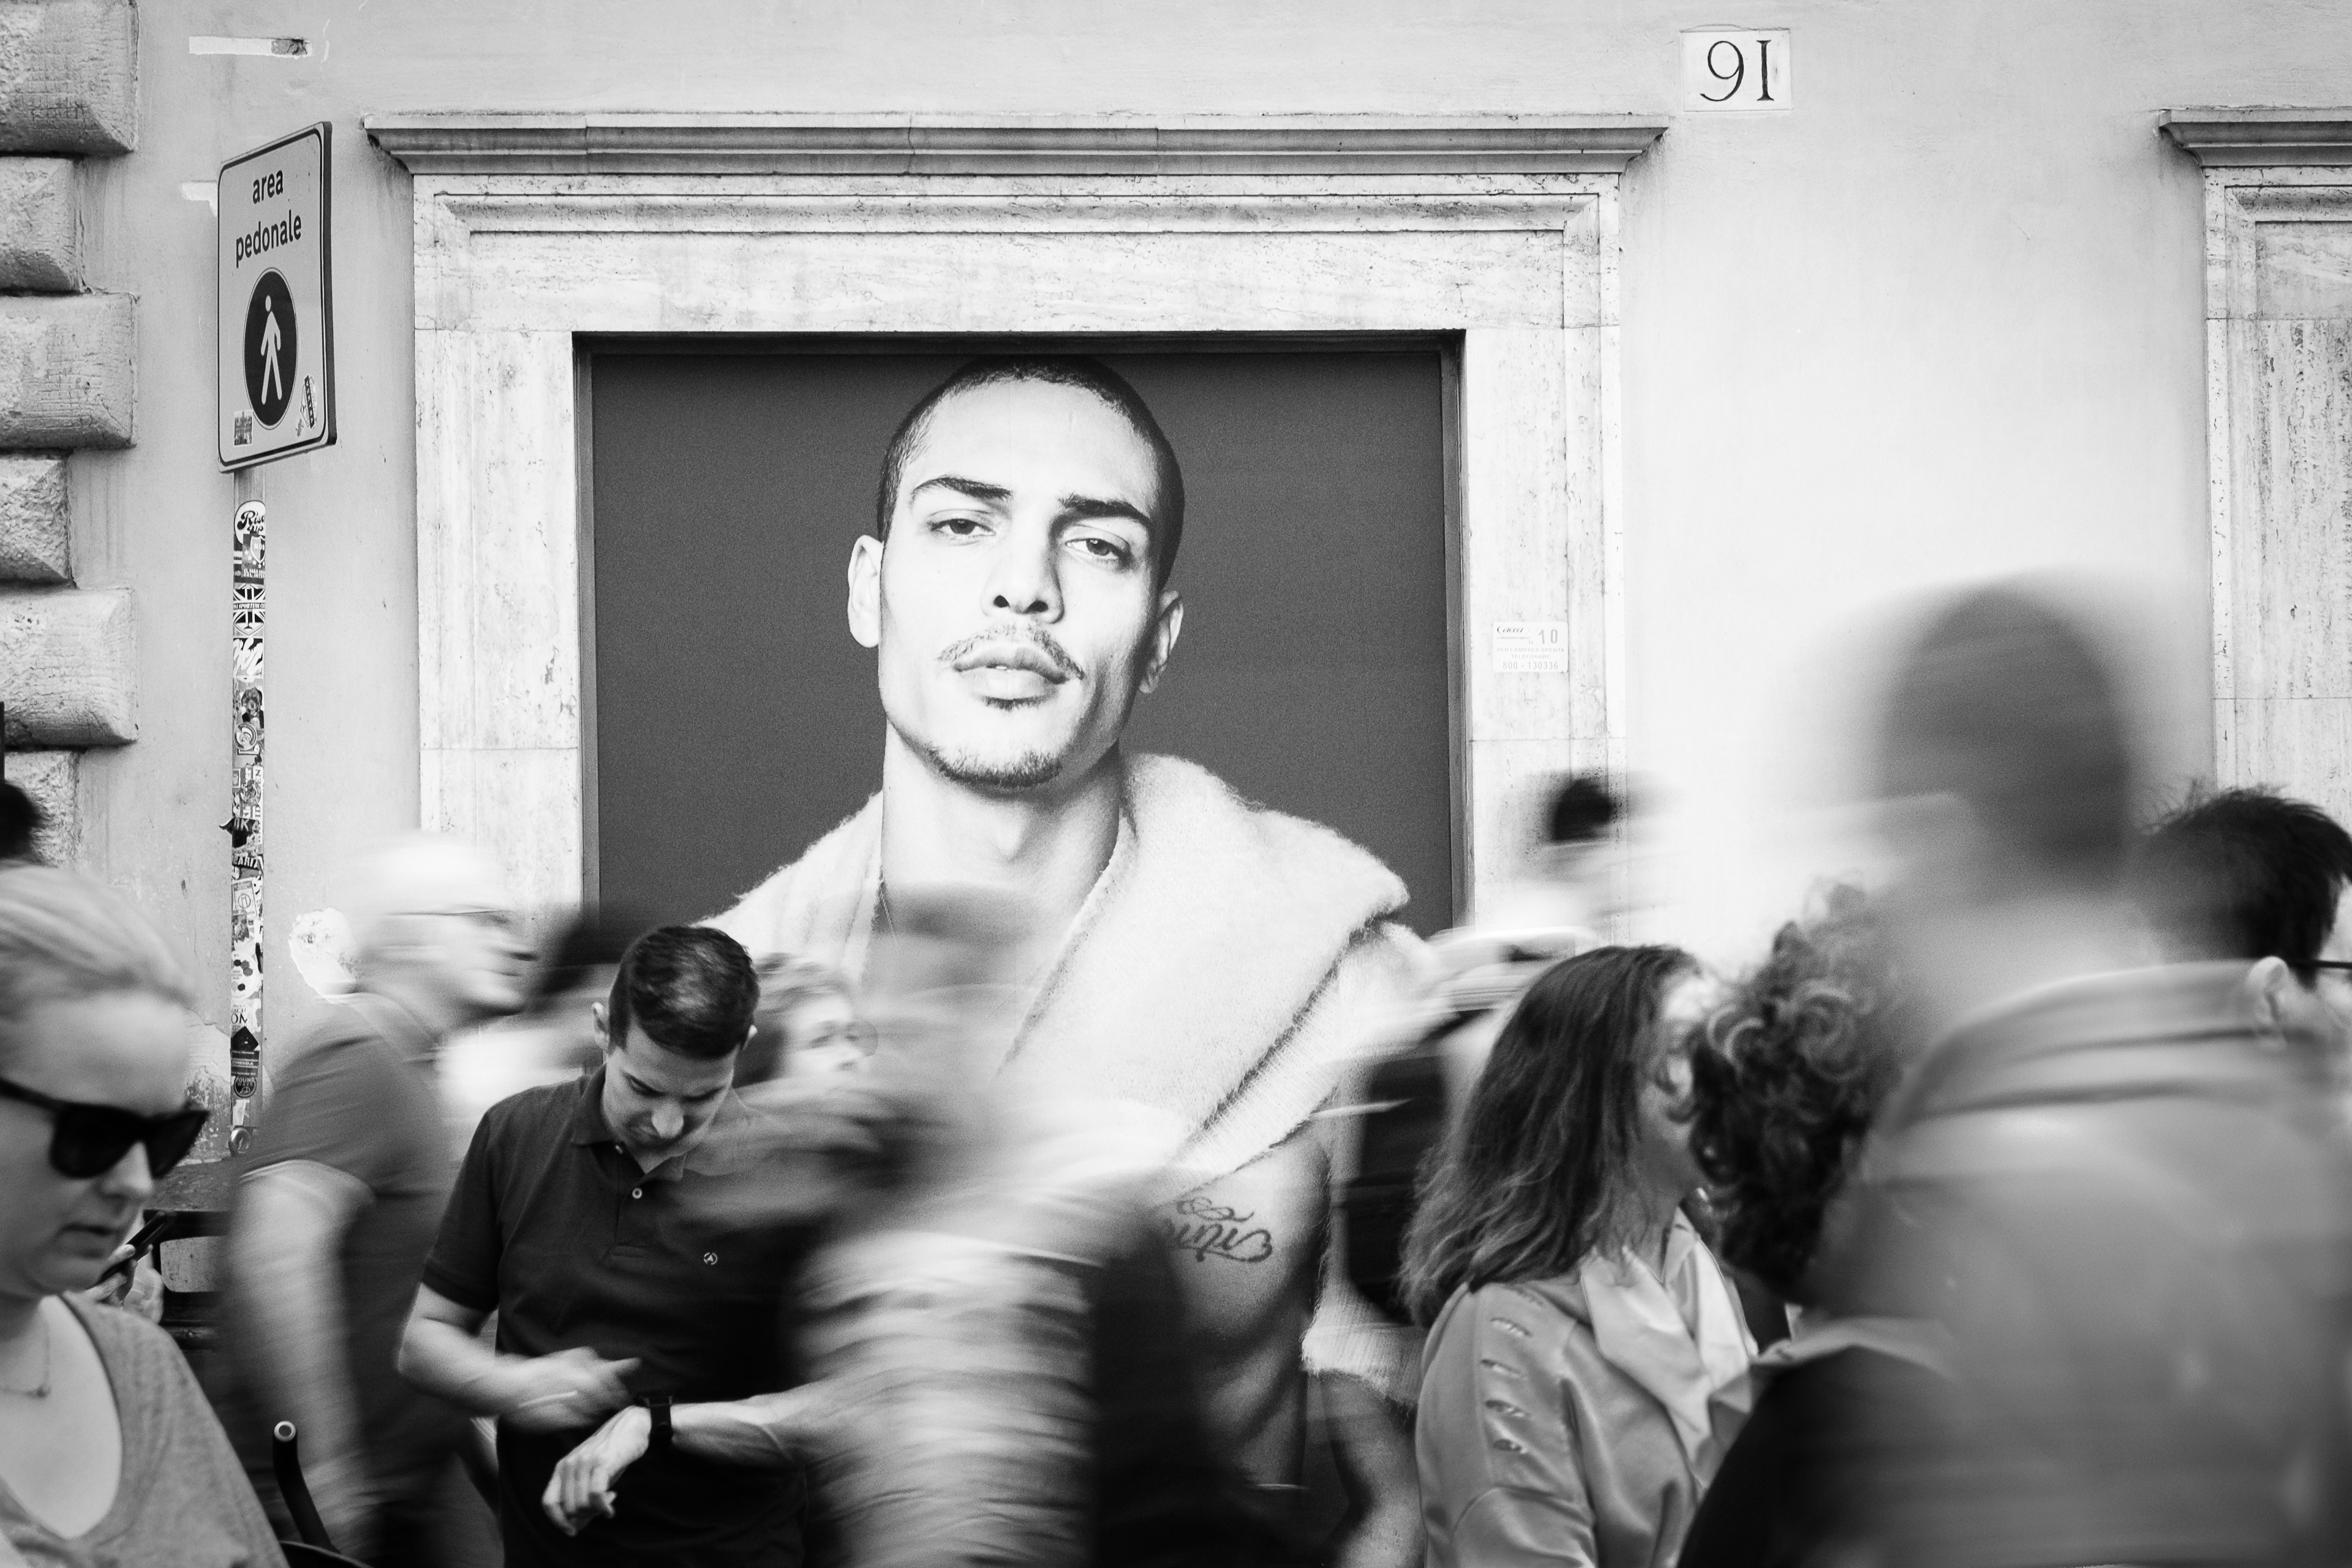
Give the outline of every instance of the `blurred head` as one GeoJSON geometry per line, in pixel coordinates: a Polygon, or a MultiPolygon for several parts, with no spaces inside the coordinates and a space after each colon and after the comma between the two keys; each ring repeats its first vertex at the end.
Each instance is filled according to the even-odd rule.
{"type": "Polygon", "coordinates": [[[602,1108],[608,1123],[634,1154],[648,1164],[689,1151],[708,1129],[733,1079],[738,1056],[752,1033],[760,987],[749,955],[734,939],[710,927],[669,926],[647,932],[630,946],[621,962],[607,1001],[594,1015],[604,1037],[605,1060],[602,1108]]]}
{"type": "Polygon", "coordinates": [[[1685,1039],[1702,1014],[1709,993],[1694,960],[1678,948],[1604,947],[1556,963],[1535,981],[1506,1024],[1438,1163],[1423,1176],[1422,1198],[1406,1241],[1405,1289],[1417,1318],[1429,1321],[1457,1288],[1557,1276],[1573,1269],[1589,1252],[1626,1243],[1644,1196],[1661,1192],[1685,1196],[1700,1183],[1681,1118],[1689,1083],[1685,1039]]]}
{"type": "Polygon", "coordinates": [[[371,853],[359,866],[352,916],[358,981],[363,989],[392,994],[448,1029],[515,1012],[524,1002],[526,972],[530,954],[502,876],[492,858],[469,844],[443,836],[416,833],[371,853]]]}
{"type": "Polygon", "coordinates": [[[803,961],[787,964],[763,991],[763,1015],[773,1020],[781,1037],[781,1070],[787,1076],[816,1075],[856,1069],[864,1065],[874,1046],[873,1029],[858,1015],[847,976],[827,965],[803,961]]]}
{"type": "MultiPolygon", "coordinates": [[[[120,897],[81,876],[44,867],[0,868],[0,1078],[12,1087],[79,1108],[98,1107],[140,1118],[167,1118],[184,1109],[192,1045],[184,984],[172,953],[146,921],[120,897]]],[[[57,1168],[61,1113],[13,1098],[0,1098],[0,1294],[22,1300],[91,1286],[155,1190],[148,1147],[133,1141],[102,1170],[77,1177],[57,1168]]],[[[117,1119],[76,1110],[68,1131],[68,1163],[85,1163],[91,1148],[110,1146],[117,1119]]],[[[186,1138],[161,1132],[160,1154],[184,1153],[194,1127],[185,1127],[186,1138]]]]}
{"type": "Polygon", "coordinates": [[[2242,788],[2197,796],[2157,824],[2142,847],[2130,880],[2135,897],[2167,961],[2242,960],[2253,965],[2248,984],[2259,1006],[2280,1032],[2341,1049],[2352,1036],[2352,974],[2317,965],[2352,961],[2352,835],[2318,806],[2262,789],[2242,788]]]}
{"type": "Polygon", "coordinates": [[[2112,673],[2085,628],[2022,588],[2002,585],[1972,592],[1933,618],[1899,665],[1885,704],[1878,761],[1880,792],[1887,799],[1948,808],[1910,813],[1919,877],[1937,880],[1952,899],[1980,904],[2051,889],[2107,894],[2117,888],[2131,842],[2137,769],[2132,737],[2112,673]]]}
{"type": "Polygon", "coordinates": [[[1915,1027],[1886,933],[1858,891],[1840,888],[1819,918],[1781,927],[1763,964],[1739,981],[1693,1042],[1691,1149],[1705,1176],[1720,1228],[1716,1248],[1726,1262],[1748,1271],[1785,1300],[1810,1303],[1819,1297],[1809,1272],[1822,1246],[1825,1219],[1879,1107],[1898,1079],[1915,1027]]]}
{"type": "Polygon", "coordinates": [[[850,563],[848,616],[855,637],[877,652],[877,680],[887,720],[897,739],[942,777],[976,790],[1018,794],[1085,775],[1114,748],[1136,698],[1157,684],[1181,625],[1181,597],[1166,585],[1182,529],[1183,489],[1172,449],[1134,390],[1104,365],[1082,357],[976,360],[910,411],[886,453],[875,534],[858,540],[850,563]]]}
{"type": "Polygon", "coordinates": [[[1612,832],[1624,814],[1624,803],[1601,774],[1582,773],[1567,776],[1555,786],[1545,812],[1543,838],[1532,856],[1537,874],[1556,881],[1579,882],[1591,877],[1602,868],[1612,832]]]}
{"type": "Polygon", "coordinates": [[[628,914],[591,907],[583,909],[567,921],[542,954],[529,984],[524,1011],[533,1015],[552,1013],[570,1016],[573,1002],[601,1000],[609,993],[614,974],[635,935],[646,929],[646,922],[628,914]]]}
{"type": "Polygon", "coordinates": [[[15,861],[27,861],[35,858],[35,838],[43,825],[40,809],[25,793],[14,784],[0,780],[0,864],[15,861]]]}

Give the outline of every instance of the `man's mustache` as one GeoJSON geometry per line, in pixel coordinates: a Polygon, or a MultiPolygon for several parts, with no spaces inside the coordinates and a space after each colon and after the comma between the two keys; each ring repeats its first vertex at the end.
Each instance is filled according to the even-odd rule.
{"type": "Polygon", "coordinates": [[[1061,680],[1076,679],[1083,673],[1077,662],[1045,629],[1034,627],[1006,627],[982,632],[950,645],[940,655],[940,661],[954,668],[979,650],[992,646],[1020,645],[1033,649],[1051,663],[1061,680]]]}

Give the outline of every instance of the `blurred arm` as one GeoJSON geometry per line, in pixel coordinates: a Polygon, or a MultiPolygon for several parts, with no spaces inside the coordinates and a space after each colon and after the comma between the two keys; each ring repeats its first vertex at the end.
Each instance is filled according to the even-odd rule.
{"type": "Polygon", "coordinates": [[[738,1401],[677,1405],[673,1410],[674,1442],[679,1451],[740,1465],[783,1467],[793,1462],[795,1456],[817,1443],[831,1426],[832,1415],[822,1383],[738,1401]]]}
{"type": "Polygon", "coordinates": [[[342,1235],[373,1197],[364,1183],[348,1173],[311,1161],[291,1161],[265,1167],[245,1178],[242,1212],[229,1245],[254,1342],[268,1347],[267,1355],[254,1357],[265,1421],[295,1420],[303,1444],[306,1478],[331,1530],[366,1510],[355,1394],[345,1352],[345,1318],[338,1259],[342,1235]]]}
{"type": "Polygon", "coordinates": [[[477,1336],[488,1312],[454,1301],[427,1286],[420,1286],[404,1332],[395,1368],[413,1384],[476,1414],[506,1417],[530,1430],[573,1428],[629,1402],[624,1378],[639,1364],[634,1358],[609,1362],[586,1348],[574,1348],[531,1359],[500,1354],[484,1347],[477,1336]]]}
{"type": "MultiPolygon", "coordinates": [[[[679,1451],[705,1458],[759,1468],[784,1468],[830,1425],[831,1415],[822,1384],[736,1401],[681,1405],[672,1407],[673,1444],[679,1451]]],[[[619,1410],[594,1434],[558,1462],[542,1496],[542,1507],[558,1527],[573,1534],[595,1519],[613,1515],[616,1483],[624,1471],[646,1453],[651,1431],[651,1413],[640,1405],[619,1410]]]]}
{"type": "Polygon", "coordinates": [[[1349,1493],[1362,1504],[1362,1515],[1338,1555],[1340,1568],[1413,1568],[1423,1561],[1423,1541],[1418,1478],[1408,1415],[1396,1410],[1370,1386],[1344,1373],[1317,1374],[1334,1436],[1334,1447],[1349,1493]]]}
{"type": "Polygon", "coordinates": [[[488,1311],[459,1305],[426,1286],[420,1286],[404,1332],[395,1364],[400,1374],[415,1385],[478,1415],[503,1415],[515,1396],[496,1353],[480,1343],[478,1336],[488,1311]]]}
{"type": "MultiPolygon", "coordinates": [[[[1329,1215],[1321,1292],[1305,1347],[1309,1366],[1324,1396],[1335,1452],[1348,1490],[1361,1510],[1358,1524],[1340,1549],[1340,1568],[1413,1568],[1422,1562],[1423,1548],[1419,1487],[1412,1437],[1411,1403],[1418,1386],[1418,1333],[1382,1318],[1354,1287],[1346,1265],[1346,1216],[1335,1203],[1329,1215]]],[[[1325,1145],[1329,1192],[1335,1199],[1344,1193],[1360,1160],[1360,1117],[1327,1117],[1316,1124],[1325,1145]]],[[[1341,1089],[1339,1104],[1359,1104],[1367,1070],[1341,1089]]]]}

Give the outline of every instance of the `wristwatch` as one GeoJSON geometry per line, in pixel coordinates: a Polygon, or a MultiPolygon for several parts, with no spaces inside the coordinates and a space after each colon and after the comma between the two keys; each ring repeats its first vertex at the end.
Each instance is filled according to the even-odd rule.
{"type": "Polygon", "coordinates": [[[673,1396],[667,1394],[655,1394],[645,1396],[643,1403],[649,1413],[651,1421],[647,1447],[649,1454],[667,1451],[672,1445],[674,1434],[672,1416],[673,1396]]]}

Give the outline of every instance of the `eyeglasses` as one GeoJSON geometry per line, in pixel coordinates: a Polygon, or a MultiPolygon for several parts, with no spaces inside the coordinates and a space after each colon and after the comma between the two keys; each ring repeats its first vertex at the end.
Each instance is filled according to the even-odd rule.
{"type": "Polygon", "coordinates": [[[853,1019],[831,1025],[793,1043],[799,1048],[806,1049],[843,1045],[850,1045],[864,1055],[872,1055],[877,1044],[877,1034],[873,1025],[863,1019],[853,1019]]]}
{"type": "Polygon", "coordinates": [[[2352,961],[2309,960],[2305,961],[2288,961],[2288,967],[2293,970],[2307,973],[2315,978],[2322,972],[2331,972],[2352,975],[2352,961]]]}
{"type": "Polygon", "coordinates": [[[520,930],[520,916],[512,910],[482,906],[459,906],[404,910],[397,913],[420,917],[443,917],[463,920],[501,931],[512,932],[520,930]]]}
{"type": "Polygon", "coordinates": [[[15,1100],[49,1112],[55,1118],[48,1155],[52,1167],[63,1176],[79,1180],[93,1178],[113,1168],[134,1144],[144,1145],[151,1175],[160,1178],[176,1166],[187,1153],[211,1113],[207,1108],[193,1105],[159,1116],[145,1116],[116,1107],[61,1100],[0,1078],[0,1099],[15,1100]]]}

